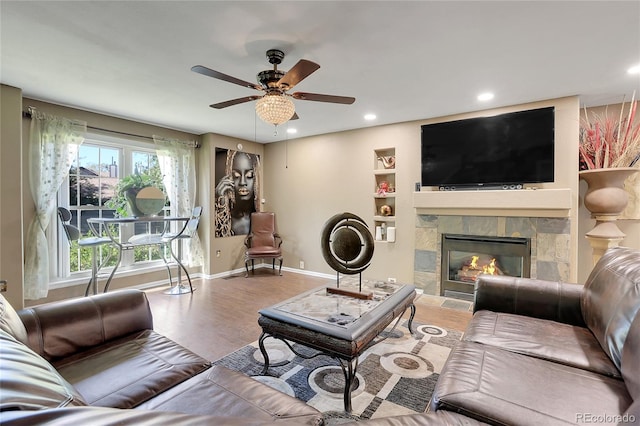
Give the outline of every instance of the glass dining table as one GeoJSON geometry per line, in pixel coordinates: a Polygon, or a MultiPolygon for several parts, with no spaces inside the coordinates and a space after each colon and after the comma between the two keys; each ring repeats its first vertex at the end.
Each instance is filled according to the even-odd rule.
{"type": "Polygon", "coordinates": [[[124,252],[132,250],[138,247],[151,246],[160,246],[161,256],[168,273],[170,288],[164,293],[176,295],[188,293],[193,293],[194,289],[187,269],[180,259],[174,255],[174,250],[168,250],[171,256],[177,265],[177,281],[174,287],[170,264],[167,260],[164,248],[173,243],[185,230],[191,217],[157,216],[147,217],[101,218],[91,218],[86,220],[94,235],[104,235],[110,238],[111,242],[118,252],[118,257],[115,265],[110,273],[104,288],[104,293],[108,291],[112,279],[122,262],[124,252]],[[138,224],[149,224],[146,228],[150,231],[140,234],[135,234],[128,238],[124,237],[123,227],[138,224]],[[188,287],[182,283],[182,271],[186,277],[189,285],[188,287]],[[150,226],[156,223],[160,226],[150,226]]]}

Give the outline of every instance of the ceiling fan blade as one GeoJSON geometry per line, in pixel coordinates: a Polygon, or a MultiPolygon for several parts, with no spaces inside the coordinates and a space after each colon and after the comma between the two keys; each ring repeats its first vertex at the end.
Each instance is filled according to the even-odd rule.
{"type": "Polygon", "coordinates": [[[217,109],[221,109],[239,104],[244,103],[251,101],[256,100],[262,97],[263,96],[256,95],[252,96],[249,96],[235,99],[218,103],[210,105],[210,107],[217,109]]]}
{"type": "Polygon", "coordinates": [[[354,97],[350,97],[330,95],[312,93],[300,92],[296,92],[290,95],[296,99],[314,101],[334,103],[345,104],[352,104],[356,101],[354,97]]]}
{"type": "Polygon", "coordinates": [[[307,60],[302,59],[281,78],[278,83],[285,91],[292,88],[301,81],[321,67],[318,64],[307,60]]]}
{"type": "Polygon", "coordinates": [[[252,88],[258,90],[263,90],[262,87],[256,84],[245,81],[225,74],[208,68],[201,65],[196,65],[191,68],[192,71],[200,74],[218,79],[235,84],[243,86],[248,88],[252,88]]]}

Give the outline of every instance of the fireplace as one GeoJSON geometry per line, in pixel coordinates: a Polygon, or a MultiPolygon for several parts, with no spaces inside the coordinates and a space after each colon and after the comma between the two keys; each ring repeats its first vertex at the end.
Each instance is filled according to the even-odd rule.
{"type": "Polygon", "coordinates": [[[475,280],[479,274],[504,275],[518,277],[530,277],[531,269],[531,244],[529,238],[509,237],[497,237],[451,234],[442,234],[441,273],[441,296],[472,299],[475,280]]]}

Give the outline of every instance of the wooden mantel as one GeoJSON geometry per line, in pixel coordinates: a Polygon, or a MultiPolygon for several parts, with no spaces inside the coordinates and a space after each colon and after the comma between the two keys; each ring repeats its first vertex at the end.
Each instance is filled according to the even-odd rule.
{"type": "Polygon", "coordinates": [[[558,189],[533,189],[511,190],[492,190],[438,191],[422,191],[413,193],[413,205],[418,214],[476,215],[550,217],[569,217],[574,204],[571,191],[568,187],[558,189]]]}

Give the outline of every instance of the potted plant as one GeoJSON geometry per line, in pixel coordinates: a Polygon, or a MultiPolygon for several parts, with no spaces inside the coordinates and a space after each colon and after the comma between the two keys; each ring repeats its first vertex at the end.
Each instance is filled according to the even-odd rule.
{"type": "MultiPolygon", "coordinates": [[[[612,222],[624,211],[628,203],[628,195],[625,189],[625,180],[639,171],[640,163],[640,120],[636,120],[637,101],[633,99],[627,106],[623,101],[619,114],[610,114],[607,106],[602,114],[592,111],[590,115],[586,110],[581,120],[579,145],[580,165],[579,177],[587,182],[588,188],[584,198],[584,205],[590,211],[597,222],[596,227],[589,234],[596,235],[596,228],[601,231],[607,229],[612,230],[605,235],[597,235],[603,237],[618,237],[625,235],[612,226],[612,222]],[[607,226],[598,226],[609,221],[607,226]]],[[[630,186],[637,186],[635,179],[630,186]]]]}
{"type": "Polygon", "coordinates": [[[604,115],[593,111],[590,116],[586,110],[581,120],[579,149],[580,155],[580,170],[589,170],[615,168],[637,167],[640,160],[640,121],[634,122],[636,113],[637,101],[632,100],[628,105],[628,110],[625,114],[625,103],[622,104],[619,116],[615,116],[608,113],[608,107],[605,108],[604,115]]]}
{"type": "Polygon", "coordinates": [[[119,180],[115,188],[115,193],[114,197],[107,201],[106,206],[115,210],[116,217],[126,217],[132,215],[138,217],[144,216],[144,213],[140,211],[136,205],[136,196],[141,189],[148,187],[156,187],[160,189],[164,192],[164,187],[161,174],[159,168],[152,168],[147,171],[142,173],[137,172],[131,175],[126,176],[119,180]]]}

